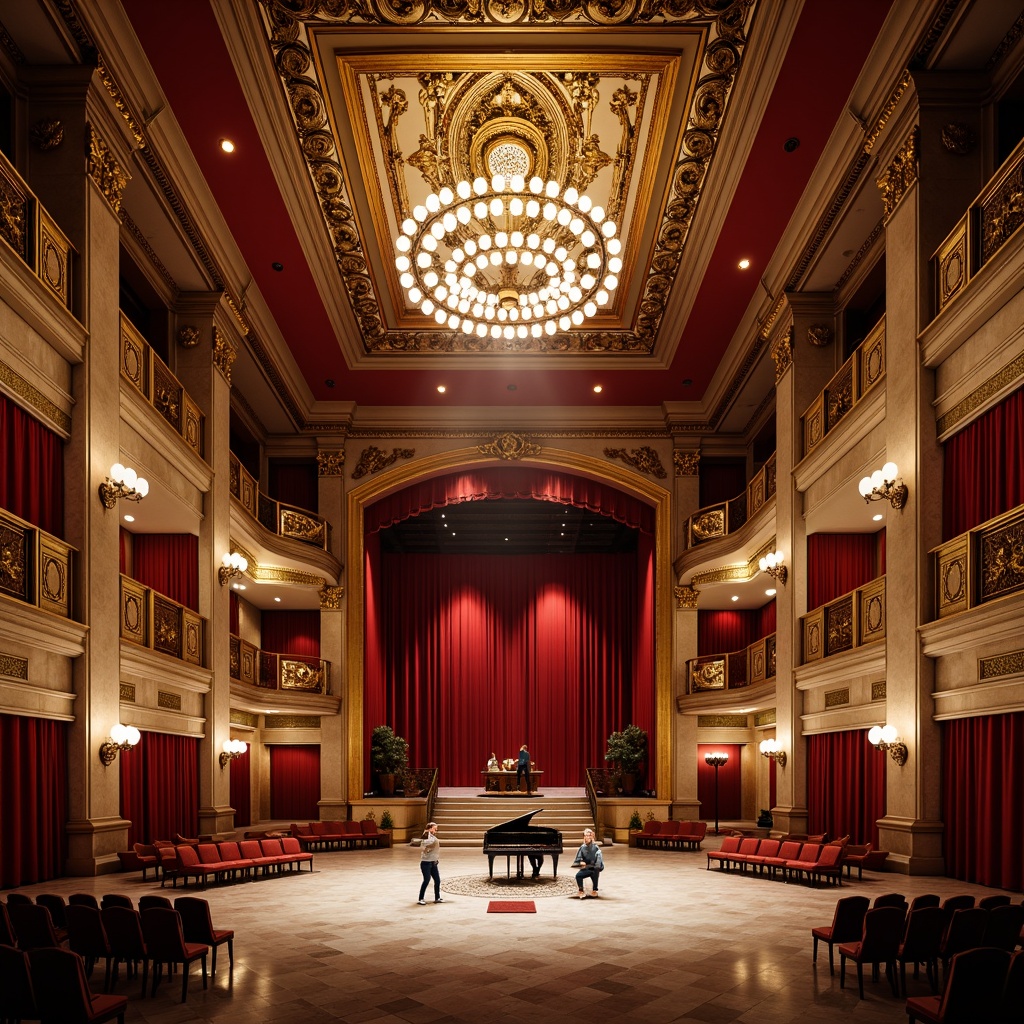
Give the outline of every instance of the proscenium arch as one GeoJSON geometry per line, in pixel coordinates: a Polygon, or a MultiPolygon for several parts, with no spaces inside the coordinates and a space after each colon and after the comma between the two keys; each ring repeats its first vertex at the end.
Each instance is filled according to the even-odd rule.
{"type": "MultiPolygon", "coordinates": [[[[398,465],[348,491],[346,504],[347,538],[346,573],[348,578],[347,627],[347,664],[345,706],[347,737],[347,798],[350,803],[362,799],[366,789],[363,768],[365,578],[364,573],[364,510],[368,505],[415,482],[469,468],[506,467],[511,463],[481,453],[476,447],[450,451],[398,465]]],[[[517,460],[517,464],[556,469],[606,483],[645,502],[655,510],[654,542],[655,588],[654,632],[656,764],[654,768],[655,792],[670,794],[672,762],[672,665],[671,491],[626,469],[580,453],[545,447],[539,456],[517,460]]]]}

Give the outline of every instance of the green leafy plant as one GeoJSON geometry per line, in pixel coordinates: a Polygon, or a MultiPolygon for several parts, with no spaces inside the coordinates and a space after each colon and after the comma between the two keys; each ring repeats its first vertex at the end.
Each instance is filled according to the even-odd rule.
{"type": "Polygon", "coordinates": [[[628,827],[630,831],[639,831],[643,829],[643,824],[639,810],[635,808],[631,815],[628,827]]]}
{"type": "Polygon", "coordinates": [[[396,734],[390,726],[381,725],[374,728],[371,737],[370,754],[371,768],[379,774],[401,775],[408,766],[408,742],[396,734]]]}
{"type": "Polygon", "coordinates": [[[381,830],[393,830],[394,824],[390,811],[386,809],[382,812],[380,827],[381,830]]]}
{"type": "Polygon", "coordinates": [[[622,773],[635,774],[642,763],[646,760],[648,739],[646,731],[637,726],[631,724],[621,731],[614,732],[608,737],[605,759],[618,765],[622,773]]]}

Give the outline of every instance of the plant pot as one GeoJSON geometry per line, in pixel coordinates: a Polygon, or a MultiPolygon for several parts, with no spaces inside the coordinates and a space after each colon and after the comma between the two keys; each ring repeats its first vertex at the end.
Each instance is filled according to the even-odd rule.
{"type": "Polygon", "coordinates": [[[396,783],[396,775],[392,773],[382,773],[378,776],[380,787],[381,795],[390,797],[394,795],[396,783]]]}
{"type": "Polygon", "coordinates": [[[633,794],[636,788],[637,778],[637,773],[622,772],[620,779],[621,791],[623,795],[628,796],[633,794]]]}

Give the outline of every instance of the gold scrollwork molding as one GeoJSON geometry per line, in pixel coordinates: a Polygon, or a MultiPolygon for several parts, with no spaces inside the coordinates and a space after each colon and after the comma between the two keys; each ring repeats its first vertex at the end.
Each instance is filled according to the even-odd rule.
{"type": "Polygon", "coordinates": [[[340,585],[334,586],[325,586],[320,589],[319,594],[320,604],[321,610],[341,610],[344,593],[344,587],[340,585]]]}
{"type": "Polygon", "coordinates": [[[99,190],[115,213],[119,213],[124,190],[131,178],[124,169],[120,167],[109,147],[96,130],[94,125],[88,123],[86,127],[88,155],[88,173],[99,190]]]}
{"type": "Polygon", "coordinates": [[[28,660],[11,655],[4,654],[0,654],[0,676],[27,681],[28,675],[29,664],[28,660]]]}
{"type": "Polygon", "coordinates": [[[754,714],[754,726],[760,728],[766,727],[776,724],[777,720],[777,711],[774,707],[754,714]]]}
{"type": "Polygon", "coordinates": [[[328,450],[322,449],[317,451],[318,475],[322,477],[343,476],[345,461],[345,453],[344,449],[336,450],[328,450]]]}
{"type": "Polygon", "coordinates": [[[227,338],[218,330],[214,327],[214,336],[212,354],[213,363],[229,385],[231,384],[232,365],[237,355],[236,351],[227,338]]]}
{"type": "Polygon", "coordinates": [[[50,151],[59,147],[64,142],[64,127],[63,122],[57,119],[40,119],[32,127],[30,131],[30,140],[35,147],[42,152],[50,151]]]}
{"type": "Polygon", "coordinates": [[[826,347],[833,341],[834,333],[831,325],[824,323],[818,323],[810,325],[807,329],[806,334],[808,343],[815,347],[826,347]]]}
{"type": "Polygon", "coordinates": [[[265,727],[277,729],[316,729],[320,727],[321,720],[319,716],[281,715],[270,715],[265,718],[265,727]]]}
{"type": "Polygon", "coordinates": [[[657,478],[665,478],[667,474],[656,450],[649,446],[642,446],[630,452],[622,448],[604,448],[604,455],[609,458],[618,458],[639,472],[652,475],[657,478]]]}
{"type": "Polygon", "coordinates": [[[690,608],[691,609],[696,608],[699,594],[699,590],[692,586],[683,584],[674,586],[674,595],[676,599],[678,609],[690,608]]]}
{"type": "Polygon", "coordinates": [[[735,715],[699,715],[697,719],[697,728],[747,728],[749,723],[746,715],[739,714],[735,715]]]}
{"type": "Polygon", "coordinates": [[[175,693],[158,690],[158,698],[157,702],[159,707],[171,710],[180,711],[182,706],[181,695],[175,693]]]}
{"type": "Polygon", "coordinates": [[[511,431],[497,436],[491,441],[476,447],[479,453],[500,458],[507,461],[515,461],[527,457],[540,455],[542,447],[531,440],[526,436],[511,431]]]}
{"type": "Polygon", "coordinates": [[[825,692],[824,701],[825,708],[830,708],[847,705],[850,701],[850,692],[848,688],[844,688],[825,692]]]}
{"type": "Polygon", "coordinates": [[[200,330],[196,327],[191,325],[181,326],[177,333],[177,338],[179,345],[183,348],[190,349],[196,347],[200,341],[200,330]]]}
{"type": "Polygon", "coordinates": [[[979,679],[983,680],[1024,673],[1024,650],[1018,650],[997,656],[980,659],[979,664],[979,679]]]}
{"type": "Polygon", "coordinates": [[[869,153],[897,107],[902,96],[911,83],[911,75],[909,69],[905,69],[900,79],[893,88],[876,121],[874,126],[865,139],[864,152],[869,153]]]}
{"type": "Polygon", "coordinates": [[[44,419],[50,421],[60,431],[67,435],[71,433],[71,416],[51,401],[38,389],[6,363],[0,361],[0,382],[44,419]]]}
{"type": "Polygon", "coordinates": [[[693,476],[698,476],[700,459],[701,455],[700,451],[673,451],[673,463],[676,477],[693,476]]]}
{"type": "Polygon", "coordinates": [[[142,129],[137,119],[129,107],[115,79],[101,57],[98,61],[97,68],[102,82],[113,102],[115,107],[124,119],[140,149],[145,143],[142,129]]]}
{"type": "Polygon", "coordinates": [[[136,703],[136,685],[127,683],[121,683],[119,690],[119,700],[128,703],[136,703]]]}
{"type": "Polygon", "coordinates": [[[793,333],[791,327],[771,348],[770,353],[775,365],[775,380],[777,384],[792,365],[793,357],[793,333]]]}
{"type": "Polygon", "coordinates": [[[900,202],[917,180],[918,170],[918,150],[919,130],[916,126],[909,134],[884,173],[875,181],[882,198],[884,216],[886,220],[890,217],[900,202]]]}
{"type": "Polygon", "coordinates": [[[937,423],[939,434],[943,435],[952,430],[959,422],[984,405],[1003,389],[1015,385],[1024,375],[1024,354],[1021,354],[1006,364],[949,411],[940,417],[937,423]]]}
{"type": "Polygon", "coordinates": [[[887,693],[887,685],[886,680],[876,680],[871,685],[871,701],[886,699],[887,693]]]}
{"type": "Polygon", "coordinates": [[[233,725],[255,729],[259,727],[259,715],[247,712],[233,710],[230,713],[230,724],[233,725]]]}
{"type": "Polygon", "coordinates": [[[375,446],[371,445],[362,451],[357,465],[352,474],[353,479],[357,479],[369,473],[376,473],[391,466],[400,458],[406,459],[414,457],[415,449],[399,448],[393,448],[390,454],[375,446]]]}

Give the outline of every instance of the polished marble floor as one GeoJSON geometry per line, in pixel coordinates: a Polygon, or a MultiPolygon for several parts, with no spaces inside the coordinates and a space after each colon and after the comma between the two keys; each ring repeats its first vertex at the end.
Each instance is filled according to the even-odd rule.
{"type": "MultiPolygon", "coordinates": [[[[155,998],[139,998],[139,983],[122,977],[116,990],[131,997],[126,1021],[156,1024],[220,1020],[314,1024],[330,1021],[429,1024],[451,1022],[526,1024],[561,1021],[693,1022],[779,1024],[850,1020],[894,1024],[907,1020],[903,1000],[893,999],[886,981],[867,982],[864,1001],[858,1000],[855,973],[844,991],[829,973],[826,948],[812,965],[810,928],[830,922],[838,895],[891,892],[985,895],[995,891],[947,879],[873,873],[843,886],[817,889],[707,870],[705,853],[637,850],[618,845],[605,846],[601,899],[580,901],[525,881],[521,892],[495,885],[497,899],[534,899],[536,914],[489,914],[486,860],[478,850],[442,850],[441,872],[449,887],[443,904],[417,905],[419,850],[406,844],[392,849],[317,854],[312,873],[207,889],[215,925],[235,929],[235,964],[229,977],[224,947],[218,955],[218,973],[204,993],[195,967],[187,1003],[181,1005],[178,980],[161,985],[155,998]]],[[[134,874],[61,880],[23,888],[24,892],[123,892],[134,898],[161,887],[134,874]]],[[[570,875],[571,848],[567,836],[558,880],[570,875]]],[[[910,994],[925,994],[924,977],[908,982],[910,994]]]]}

